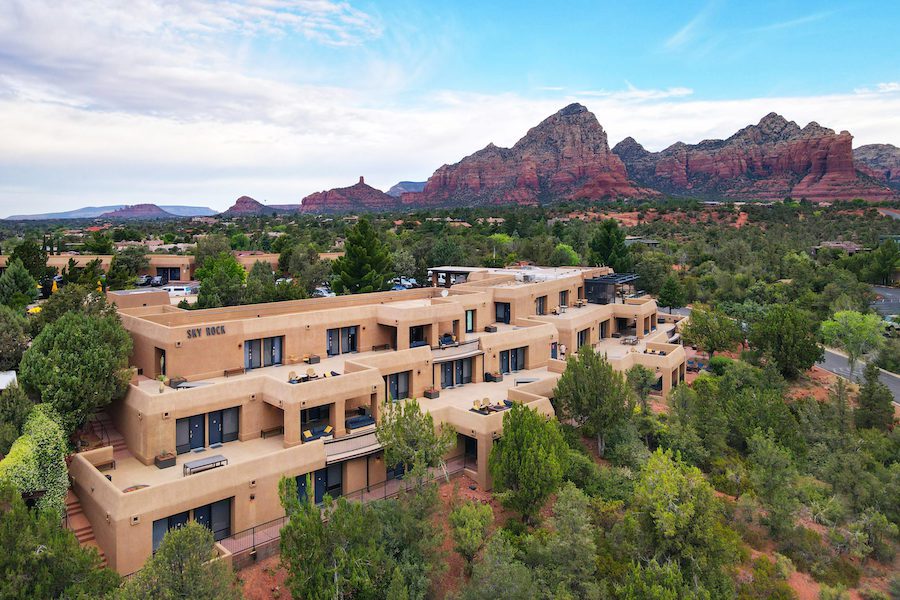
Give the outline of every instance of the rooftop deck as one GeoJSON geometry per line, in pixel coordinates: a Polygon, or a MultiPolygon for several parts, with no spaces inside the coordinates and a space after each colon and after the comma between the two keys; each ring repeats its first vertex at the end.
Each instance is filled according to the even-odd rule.
{"type": "Polygon", "coordinates": [[[452,408],[468,412],[473,406],[473,401],[488,398],[492,404],[508,399],[510,389],[529,385],[535,381],[524,382],[523,380],[535,380],[539,382],[552,382],[553,386],[561,374],[550,371],[545,367],[530,369],[504,375],[503,382],[478,382],[441,390],[439,398],[433,399],[422,398],[419,402],[424,409],[431,411],[447,408],[452,408]],[[515,385],[518,379],[521,385],[515,385]]]}
{"type": "MultiPolygon", "coordinates": [[[[211,472],[222,473],[222,469],[271,455],[284,449],[282,435],[258,438],[245,441],[235,441],[226,443],[218,448],[209,448],[200,453],[190,452],[176,456],[176,466],[160,469],[153,465],[145,465],[126,451],[118,454],[115,469],[103,472],[111,477],[111,482],[114,487],[123,492],[136,486],[151,487],[167,482],[203,476],[201,473],[186,476],[182,475],[184,463],[215,455],[223,455],[228,461],[228,465],[203,472],[211,472]]],[[[307,445],[323,444],[322,440],[308,443],[307,445]]]]}

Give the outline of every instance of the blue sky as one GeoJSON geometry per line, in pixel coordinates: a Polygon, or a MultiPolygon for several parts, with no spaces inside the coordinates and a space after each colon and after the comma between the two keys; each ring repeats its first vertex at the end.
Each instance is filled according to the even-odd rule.
{"type": "Polygon", "coordinates": [[[774,110],[803,125],[810,120],[855,134],[855,143],[900,143],[900,59],[895,30],[900,4],[889,2],[404,2],[344,2],[328,0],[135,0],[119,2],[96,0],[0,0],[0,175],[0,215],[72,208],[90,204],[153,202],[203,204],[222,210],[243,193],[270,203],[294,203],[316,190],[352,184],[360,174],[383,190],[401,179],[423,180],[444,162],[454,162],[489,143],[510,145],[543,118],[572,101],[582,102],[598,116],[613,144],[629,134],[654,151],[673,143],[728,135],[774,110]]]}

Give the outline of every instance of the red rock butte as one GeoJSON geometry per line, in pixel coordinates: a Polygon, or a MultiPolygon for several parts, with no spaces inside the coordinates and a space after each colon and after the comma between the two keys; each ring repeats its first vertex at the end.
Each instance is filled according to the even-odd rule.
{"type": "Polygon", "coordinates": [[[885,185],[858,170],[854,162],[851,133],[844,131],[837,133],[814,122],[801,129],[796,123],[772,112],[757,124],[746,127],[725,140],[705,140],[693,146],[679,142],[659,152],[649,152],[632,138],[623,139],[613,150],[624,162],[630,175],[642,184],[670,195],[738,199],[781,199],[787,197],[817,201],[863,199],[882,200],[894,197],[894,192],[885,185]]]}
{"type": "Polygon", "coordinates": [[[306,196],[302,201],[300,211],[306,213],[320,213],[389,210],[397,207],[397,199],[365,183],[364,177],[360,176],[357,184],[347,187],[318,192],[306,196]]]}

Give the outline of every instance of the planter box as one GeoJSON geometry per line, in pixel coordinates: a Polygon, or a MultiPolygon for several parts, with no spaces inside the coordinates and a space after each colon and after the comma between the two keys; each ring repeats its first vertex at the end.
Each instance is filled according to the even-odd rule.
{"type": "Polygon", "coordinates": [[[175,378],[170,378],[168,383],[169,387],[175,389],[181,384],[187,382],[186,378],[181,377],[177,377],[175,378]]]}
{"type": "Polygon", "coordinates": [[[492,382],[503,382],[503,373],[494,373],[486,372],[485,375],[485,381],[492,382]]]}
{"type": "Polygon", "coordinates": [[[485,327],[485,332],[492,333],[498,332],[498,328],[494,325],[488,325],[486,326],[485,327]]]}
{"type": "Polygon", "coordinates": [[[176,455],[164,455],[162,456],[155,456],[155,464],[157,468],[162,469],[176,466],[176,455]]]}
{"type": "Polygon", "coordinates": [[[310,355],[308,359],[308,364],[316,364],[320,363],[320,356],[318,355],[310,355]]]}
{"type": "Polygon", "coordinates": [[[439,398],[440,394],[439,390],[435,389],[429,389],[424,392],[425,397],[430,399],[434,399],[439,398]]]}

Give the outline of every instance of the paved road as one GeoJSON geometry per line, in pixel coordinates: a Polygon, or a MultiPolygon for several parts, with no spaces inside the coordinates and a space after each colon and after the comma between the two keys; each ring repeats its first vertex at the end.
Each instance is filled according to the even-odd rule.
{"type": "Polygon", "coordinates": [[[873,303],[872,307],[884,316],[891,315],[900,315],[900,289],[881,286],[872,286],[873,291],[883,297],[873,303]]]}
{"type": "MultiPolygon", "coordinates": [[[[850,379],[849,367],[845,356],[833,352],[826,349],[824,359],[819,365],[826,370],[845,378],[850,379]]],[[[894,397],[894,403],[900,406],[900,377],[881,370],[879,380],[890,389],[894,397]]],[[[865,365],[861,362],[856,365],[853,381],[857,381],[861,380],[861,376],[865,365]]]]}

